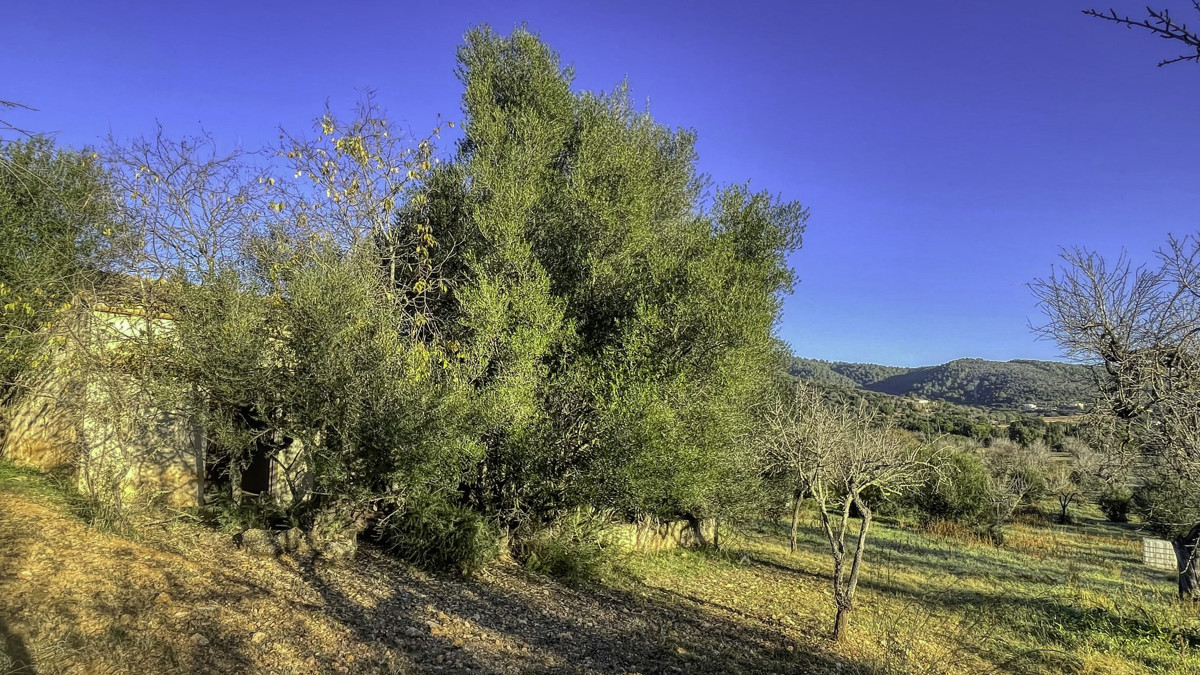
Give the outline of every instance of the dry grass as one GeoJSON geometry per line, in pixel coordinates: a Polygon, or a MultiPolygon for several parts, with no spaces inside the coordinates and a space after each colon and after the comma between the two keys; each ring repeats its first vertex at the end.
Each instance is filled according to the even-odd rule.
{"type": "Polygon", "coordinates": [[[233,548],[227,536],[186,523],[145,529],[137,542],[89,529],[35,476],[0,472],[0,646],[0,672],[50,673],[337,672],[634,673],[1200,673],[1200,628],[1194,608],[1175,603],[1171,576],[1139,565],[1138,533],[1090,520],[1074,528],[1031,523],[1010,527],[1006,547],[996,548],[950,526],[931,532],[876,525],[847,642],[835,646],[826,640],[832,618],[828,558],[822,538],[807,530],[798,553],[789,556],[774,525],[727,538],[731,550],[722,553],[683,551],[631,558],[629,575],[611,578],[601,587],[574,590],[510,565],[497,566],[473,582],[431,577],[367,548],[352,565],[341,567],[288,558],[253,558],[233,548]]]}
{"type": "Polygon", "coordinates": [[[351,565],[339,566],[289,558],[256,558],[234,548],[228,536],[190,524],[144,529],[138,542],[88,528],[47,489],[14,489],[0,479],[0,652],[0,673],[216,673],[239,672],[310,673],[341,672],[566,673],[663,672],[736,673],[845,672],[849,664],[796,648],[775,631],[725,611],[698,610],[669,593],[643,586],[578,591],[510,565],[499,565],[474,582],[434,577],[391,559],[368,546],[351,565]]]}

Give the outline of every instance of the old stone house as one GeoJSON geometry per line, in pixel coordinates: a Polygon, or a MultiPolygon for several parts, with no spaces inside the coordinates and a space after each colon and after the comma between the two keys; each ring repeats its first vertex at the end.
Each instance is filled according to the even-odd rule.
{"type": "MultiPolygon", "coordinates": [[[[57,323],[47,341],[48,359],[25,377],[17,392],[0,413],[0,456],[13,462],[71,475],[86,496],[175,507],[191,507],[203,505],[208,484],[216,478],[220,453],[209,447],[203,428],[193,416],[183,413],[182,394],[166,383],[147,379],[132,345],[143,345],[149,340],[170,340],[174,319],[164,314],[149,315],[139,308],[115,307],[96,303],[57,323]]],[[[239,491],[268,495],[285,502],[295,498],[291,487],[303,484],[298,444],[282,448],[265,446],[251,456],[245,470],[236,473],[239,491]]]]}

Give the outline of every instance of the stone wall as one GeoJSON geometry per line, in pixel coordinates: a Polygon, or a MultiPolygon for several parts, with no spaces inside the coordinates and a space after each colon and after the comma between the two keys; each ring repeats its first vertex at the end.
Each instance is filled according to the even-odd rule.
{"type": "Polygon", "coordinates": [[[52,470],[74,466],[78,452],[74,420],[68,409],[59,403],[67,396],[68,378],[55,377],[51,371],[26,384],[27,388],[4,413],[7,431],[0,446],[0,456],[22,465],[33,466],[43,470],[52,470]]]}
{"type": "MultiPolygon", "coordinates": [[[[617,539],[631,549],[643,552],[660,552],[682,547],[695,547],[703,543],[697,538],[695,528],[688,522],[683,520],[673,521],[660,521],[644,520],[634,524],[624,524],[617,527],[617,539]]],[[[715,529],[714,521],[706,520],[700,523],[701,532],[705,542],[711,542],[715,529]]]]}
{"type": "Polygon", "coordinates": [[[194,420],[171,410],[173,406],[160,400],[162,391],[150,393],[127,371],[119,356],[123,341],[145,334],[146,319],[113,312],[91,312],[85,329],[58,343],[48,362],[26,377],[21,392],[4,411],[8,430],[0,447],[0,457],[44,470],[67,470],[75,474],[81,492],[92,497],[151,502],[179,507],[197,506],[203,501],[204,435],[194,420]]]}

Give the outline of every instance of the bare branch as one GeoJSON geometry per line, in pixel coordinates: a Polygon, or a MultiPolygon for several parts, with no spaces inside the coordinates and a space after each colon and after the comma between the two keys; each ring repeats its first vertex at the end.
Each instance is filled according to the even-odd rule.
{"type": "MultiPolygon", "coordinates": [[[[1084,14],[1131,28],[1138,28],[1147,30],[1161,38],[1180,42],[1196,53],[1186,53],[1177,57],[1160,61],[1158,67],[1183,61],[1200,62],[1200,36],[1188,29],[1187,25],[1172,18],[1168,9],[1157,10],[1147,7],[1148,19],[1134,20],[1127,16],[1120,16],[1111,8],[1107,13],[1091,9],[1083,10],[1084,14]]],[[[1193,0],[1193,7],[1200,13],[1200,2],[1193,0]]]]}

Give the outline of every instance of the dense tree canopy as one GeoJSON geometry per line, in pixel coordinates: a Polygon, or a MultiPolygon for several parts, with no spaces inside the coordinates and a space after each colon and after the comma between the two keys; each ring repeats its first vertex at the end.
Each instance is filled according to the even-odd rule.
{"type": "Polygon", "coordinates": [[[792,276],[785,257],[798,246],[807,214],[802,208],[738,186],[721,189],[706,203],[707,180],[695,171],[694,133],[664,127],[633,107],[625,85],[608,94],[572,93],[571,73],[548,47],[523,30],[505,38],[483,28],[471,33],[459,54],[465,118],[457,156],[432,175],[421,199],[400,218],[403,227],[429,226],[435,237],[452,242],[461,260],[451,294],[453,340],[466,346],[478,403],[479,434],[488,450],[470,478],[470,495],[480,506],[516,517],[545,512],[582,500],[614,506],[627,512],[668,516],[709,514],[731,502],[724,492],[755,476],[746,438],[755,433],[756,405],[780,365],[773,336],[782,294],[791,290],[792,276]]]}
{"type": "Polygon", "coordinates": [[[21,374],[40,358],[46,324],[70,305],[79,288],[96,286],[119,227],[114,219],[111,184],[92,153],[57,150],[49,139],[37,137],[26,140],[11,141],[0,146],[0,339],[0,400],[21,374]]]}

